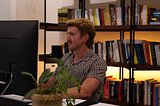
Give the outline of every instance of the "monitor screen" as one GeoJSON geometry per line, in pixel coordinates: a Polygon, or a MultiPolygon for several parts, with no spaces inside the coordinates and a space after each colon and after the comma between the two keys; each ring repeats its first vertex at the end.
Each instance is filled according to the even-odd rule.
{"type": "Polygon", "coordinates": [[[11,77],[10,71],[12,74],[13,72],[13,79],[11,84],[5,92],[4,94],[14,94],[23,95],[33,88],[34,88],[33,84],[34,82],[32,78],[28,76],[24,75],[20,75],[22,71],[26,71],[32,73],[35,78],[37,78],[37,72],[38,52],[38,30],[39,22],[36,20],[32,20],[34,21],[0,21],[0,93],[3,92],[3,91],[7,85],[11,77]]]}

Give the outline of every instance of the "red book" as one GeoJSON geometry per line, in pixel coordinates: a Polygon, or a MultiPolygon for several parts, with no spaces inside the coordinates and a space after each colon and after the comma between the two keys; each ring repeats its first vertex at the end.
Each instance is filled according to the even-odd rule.
{"type": "Polygon", "coordinates": [[[111,75],[110,76],[106,76],[107,79],[110,78],[114,77],[111,75]]]}
{"type": "Polygon", "coordinates": [[[101,16],[102,26],[105,26],[104,15],[103,8],[100,8],[101,16]]]}
{"type": "Polygon", "coordinates": [[[151,65],[150,58],[149,49],[148,45],[145,45],[146,49],[147,61],[148,65],[151,65]]]}
{"type": "Polygon", "coordinates": [[[109,89],[110,91],[109,85],[109,81],[110,83],[109,79],[106,79],[104,87],[104,98],[105,98],[109,99],[109,89]]]}
{"type": "Polygon", "coordinates": [[[118,90],[118,100],[122,100],[122,88],[121,81],[119,81],[118,90]]]}
{"type": "Polygon", "coordinates": [[[111,78],[113,77],[109,78],[106,77],[106,79],[104,87],[104,98],[109,99],[110,97],[110,80],[115,80],[117,78],[111,78]]]}

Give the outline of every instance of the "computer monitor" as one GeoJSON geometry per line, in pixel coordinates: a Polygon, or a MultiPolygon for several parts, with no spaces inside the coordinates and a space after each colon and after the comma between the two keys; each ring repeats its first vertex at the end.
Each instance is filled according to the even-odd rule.
{"type": "Polygon", "coordinates": [[[13,94],[24,95],[30,90],[35,87],[34,86],[33,83],[34,83],[33,79],[30,77],[25,75],[21,75],[22,70],[23,71],[26,71],[32,73],[35,78],[37,78],[37,72],[38,52],[38,29],[39,23],[37,20],[19,21],[15,21],[0,21],[0,72],[1,70],[0,77],[0,93],[3,92],[3,91],[7,85],[11,77],[10,71],[12,74],[13,72],[13,79],[11,84],[5,92],[4,94],[13,94]]]}

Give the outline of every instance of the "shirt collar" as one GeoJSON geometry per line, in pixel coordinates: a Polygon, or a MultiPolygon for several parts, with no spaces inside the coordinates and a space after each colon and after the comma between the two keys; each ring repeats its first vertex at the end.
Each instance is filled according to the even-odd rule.
{"type": "MultiPolygon", "coordinates": [[[[91,48],[90,51],[81,59],[74,63],[78,63],[82,61],[86,61],[87,62],[93,53],[93,50],[91,48]]],[[[72,57],[71,55],[71,59],[70,62],[73,63],[74,53],[71,53],[72,57]]]]}

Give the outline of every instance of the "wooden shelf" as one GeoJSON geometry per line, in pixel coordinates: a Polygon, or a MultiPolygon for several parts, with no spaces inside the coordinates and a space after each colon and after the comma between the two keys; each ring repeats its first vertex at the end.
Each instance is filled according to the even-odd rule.
{"type": "MultiPolygon", "coordinates": [[[[128,25],[119,25],[115,26],[95,26],[95,30],[98,31],[118,31],[122,30],[129,31],[130,30],[130,26],[128,25]]],[[[58,24],[46,23],[46,29],[48,31],[67,31],[67,26],[58,26],[58,24]]],[[[44,23],[40,23],[40,29],[44,29],[44,25],[45,25],[44,23]]]]}
{"type": "MultiPolygon", "coordinates": [[[[109,99],[103,98],[102,97],[101,102],[106,103],[117,105],[124,106],[129,106],[129,102],[119,100],[113,99],[109,99]]],[[[149,106],[147,105],[141,104],[135,103],[134,102],[134,106],[149,106]]]]}
{"type": "MultiPolygon", "coordinates": [[[[130,25],[118,25],[114,26],[110,25],[112,26],[95,26],[95,30],[98,31],[118,31],[122,30],[129,31],[130,29],[130,25]]],[[[138,31],[160,31],[160,25],[135,25],[135,30],[138,31]]],[[[58,26],[58,24],[48,23],[46,23],[46,29],[48,31],[67,31],[67,26],[58,26]]],[[[44,25],[45,25],[44,23],[40,23],[40,29],[44,29],[44,25]]]]}
{"type": "MultiPolygon", "coordinates": [[[[50,59],[52,58],[50,54],[47,54],[46,57],[46,63],[55,63],[55,61],[50,59]]],[[[44,61],[44,55],[39,55],[39,61],[44,61]]]]}
{"type": "MultiPolygon", "coordinates": [[[[135,70],[146,70],[144,71],[149,70],[160,70],[160,66],[151,65],[143,64],[135,64],[134,66],[135,70]]],[[[129,64],[125,63],[118,63],[110,62],[106,62],[107,64],[107,66],[121,67],[123,67],[129,69],[130,68],[129,64]]],[[[47,54],[46,57],[46,63],[55,63],[55,61],[50,59],[52,58],[50,54],[47,54]]],[[[44,55],[39,55],[39,61],[44,61],[44,55]]]]}
{"type": "Polygon", "coordinates": [[[136,25],[135,28],[136,31],[160,31],[160,25],[136,25]]]}
{"type": "Polygon", "coordinates": [[[160,70],[160,66],[153,65],[141,64],[134,64],[134,66],[136,70],[134,71],[138,70],[142,70],[140,71],[146,70],[144,71],[148,70],[152,70],[157,71],[155,70],[160,70]]]}

